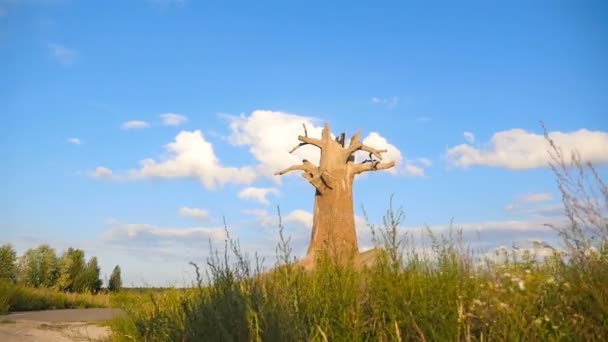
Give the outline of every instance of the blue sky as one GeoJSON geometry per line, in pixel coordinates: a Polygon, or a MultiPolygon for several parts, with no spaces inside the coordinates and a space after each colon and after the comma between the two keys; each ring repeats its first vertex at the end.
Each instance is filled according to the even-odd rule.
{"type": "MultiPolygon", "coordinates": [[[[208,255],[208,239],[222,241],[222,215],[248,251],[259,251],[271,260],[277,236],[275,212],[279,204],[298,253],[303,254],[310,232],[310,213],[313,203],[313,188],[296,174],[279,179],[268,175],[298,159],[288,154],[304,121],[314,133],[327,121],[335,133],[362,131],[369,142],[389,148],[389,158],[399,162],[395,171],[370,173],[355,182],[355,207],[365,205],[371,221],[379,222],[393,192],[407,214],[404,230],[427,225],[439,228],[451,222],[476,232],[475,243],[484,250],[534,239],[555,240],[551,232],[539,228],[542,223],[558,221],[560,197],[545,158],[541,119],[565,149],[576,148],[607,175],[608,149],[608,6],[602,1],[471,2],[455,4],[436,2],[242,2],[146,1],[86,2],[51,0],[0,0],[0,152],[2,156],[0,203],[0,243],[10,242],[21,252],[40,243],[51,243],[59,252],[71,245],[98,256],[105,274],[120,263],[127,284],[178,285],[193,279],[187,260],[200,261],[208,255]]],[[[360,228],[360,244],[370,246],[364,226],[360,228]]],[[[302,149],[304,154],[314,156],[314,150],[302,149]]]]}

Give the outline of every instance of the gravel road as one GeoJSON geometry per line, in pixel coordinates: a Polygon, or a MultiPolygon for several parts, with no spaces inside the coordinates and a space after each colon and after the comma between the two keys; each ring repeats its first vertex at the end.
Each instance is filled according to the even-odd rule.
{"type": "Polygon", "coordinates": [[[0,316],[0,341],[7,342],[30,342],[37,341],[60,342],[85,341],[94,341],[107,340],[110,336],[110,331],[108,327],[99,326],[98,323],[109,320],[122,314],[122,311],[117,309],[69,309],[65,310],[51,310],[13,313],[6,315],[0,316]]]}

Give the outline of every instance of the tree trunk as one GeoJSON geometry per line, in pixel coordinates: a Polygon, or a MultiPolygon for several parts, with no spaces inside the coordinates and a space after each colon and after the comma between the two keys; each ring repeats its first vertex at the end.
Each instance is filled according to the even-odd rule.
{"type": "Polygon", "coordinates": [[[356,133],[351,139],[349,146],[345,147],[345,133],[341,134],[340,138],[332,139],[329,125],[325,123],[321,139],[311,138],[307,135],[306,127],[304,127],[305,136],[299,136],[300,144],[293,148],[291,152],[304,145],[311,144],[320,148],[321,152],[319,167],[306,160],[300,165],[295,165],[275,174],[281,175],[294,170],[304,171],[301,175],[315,187],[315,199],[313,225],[310,244],[303,265],[307,268],[313,267],[317,258],[321,256],[327,256],[341,263],[352,263],[358,255],[358,247],[354,216],[353,197],[352,193],[354,178],[359,173],[389,168],[394,166],[394,162],[380,163],[381,154],[387,150],[378,150],[360,143],[360,132],[356,133]],[[354,153],[360,150],[369,152],[369,158],[360,163],[355,163],[354,153]]]}

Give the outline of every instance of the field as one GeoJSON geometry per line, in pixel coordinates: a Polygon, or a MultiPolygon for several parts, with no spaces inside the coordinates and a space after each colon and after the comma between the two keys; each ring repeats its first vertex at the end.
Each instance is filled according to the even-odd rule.
{"type": "Polygon", "coordinates": [[[566,258],[558,253],[541,262],[533,253],[521,256],[506,253],[507,262],[498,264],[487,260],[483,263],[466,251],[466,246],[446,239],[436,242],[432,252],[423,255],[399,244],[405,240],[396,239],[390,226],[379,232],[384,245],[373,267],[356,267],[334,263],[331,258],[324,258],[314,271],[306,272],[293,262],[287,243],[278,247],[284,262],[270,272],[263,272],[238,250],[238,243],[234,242],[210,259],[208,278],[199,278],[200,287],[189,290],[172,290],[145,294],[146,300],[128,295],[115,302],[129,314],[110,323],[117,341],[137,340],[171,341],[186,340],[243,341],[295,341],[392,340],[396,341],[493,340],[574,340],[599,341],[608,336],[608,264],[608,249],[593,250],[566,258]]]}

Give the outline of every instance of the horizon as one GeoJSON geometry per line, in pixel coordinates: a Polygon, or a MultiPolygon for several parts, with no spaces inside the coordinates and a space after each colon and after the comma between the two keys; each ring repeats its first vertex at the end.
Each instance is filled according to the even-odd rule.
{"type": "Polygon", "coordinates": [[[314,190],[297,172],[279,177],[272,174],[305,158],[318,162],[318,152],[308,145],[289,155],[305,123],[310,136],[318,136],[324,123],[329,122],[333,134],[362,132],[362,139],[374,147],[388,149],[384,161],[396,161],[396,167],[358,177],[353,189],[360,250],[372,247],[363,216],[363,205],[372,224],[379,224],[393,194],[395,207],[403,207],[406,214],[402,232],[416,232],[427,226],[443,232],[453,222],[455,228],[462,228],[473,249],[488,254],[500,246],[525,246],[536,240],[559,246],[559,236],[544,224],[564,224],[560,192],[550,167],[543,127],[564,151],[578,150],[584,161],[592,162],[605,180],[608,172],[608,46],[603,42],[608,33],[608,5],[602,2],[548,2],[466,6],[387,2],[374,5],[311,2],[289,5],[282,3],[201,4],[191,1],[151,0],[107,5],[69,1],[0,1],[0,112],[6,123],[0,127],[0,152],[5,158],[0,174],[5,183],[0,194],[0,244],[11,243],[20,254],[45,242],[59,253],[71,246],[99,259],[102,278],[120,264],[125,287],[191,285],[195,275],[188,261],[201,262],[208,256],[210,240],[220,248],[224,242],[224,217],[231,236],[239,239],[246,253],[259,252],[271,267],[278,236],[277,205],[297,256],[302,258],[310,237],[314,190]]]}

